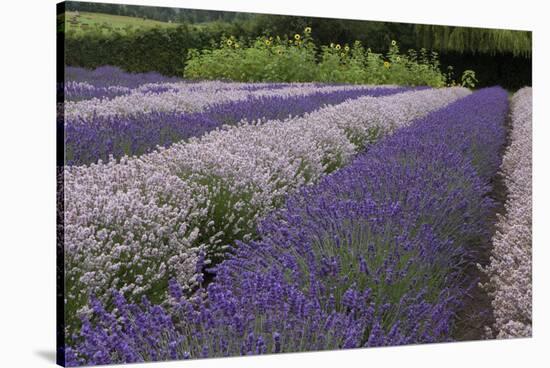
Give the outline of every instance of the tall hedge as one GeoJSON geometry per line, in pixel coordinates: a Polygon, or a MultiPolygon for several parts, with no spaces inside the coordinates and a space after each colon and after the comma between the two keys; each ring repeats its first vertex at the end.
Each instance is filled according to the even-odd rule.
{"type": "Polygon", "coordinates": [[[111,65],[118,66],[130,72],[139,72],[156,71],[165,75],[173,75],[182,76],[188,49],[193,48],[200,49],[210,47],[212,39],[219,39],[222,35],[232,31],[231,27],[211,27],[199,31],[185,24],[175,28],[154,28],[146,30],[137,30],[124,34],[116,33],[104,34],[100,32],[72,33],[65,34],[65,61],[66,65],[94,68],[103,65],[111,65]]]}

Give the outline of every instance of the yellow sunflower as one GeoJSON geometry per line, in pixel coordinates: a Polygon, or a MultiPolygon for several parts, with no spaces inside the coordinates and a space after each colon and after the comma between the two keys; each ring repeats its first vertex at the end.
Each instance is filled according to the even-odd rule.
{"type": "Polygon", "coordinates": [[[295,34],[294,36],[295,40],[298,40],[296,41],[300,40],[301,37],[300,34],[295,34]]]}
{"type": "Polygon", "coordinates": [[[304,29],[304,33],[309,34],[310,34],[312,30],[311,27],[307,27],[304,29]]]}

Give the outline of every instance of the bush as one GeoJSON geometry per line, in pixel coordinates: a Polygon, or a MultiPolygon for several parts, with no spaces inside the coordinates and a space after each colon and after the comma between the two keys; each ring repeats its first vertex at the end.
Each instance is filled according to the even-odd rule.
{"type": "Polygon", "coordinates": [[[423,85],[441,87],[447,84],[449,77],[441,72],[437,53],[433,52],[428,55],[426,50],[421,50],[419,55],[411,49],[408,54],[401,54],[396,41],[392,41],[388,51],[385,55],[373,52],[369,49],[365,49],[358,40],[351,46],[332,43],[328,46],[317,47],[310,36],[311,30],[308,26],[302,34],[295,34],[292,39],[265,36],[256,38],[247,45],[245,41],[234,37],[224,38],[212,48],[200,51],[193,49],[189,51],[187,64],[184,73],[187,78],[196,79],[223,79],[252,82],[263,81],[294,82],[310,82],[315,81],[335,83],[423,85]]]}
{"type": "Polygon", "coordinates": [[[208,49],[199,51],[191,49],[185,71],[185,77],[193,79],[224,79],[253,82],[258,81],[305,82],[316,80],[315,46],[310,38],[302,39],[297,33],[295,41],[270,37],[257,37],[247,48],[244,41],[231,37],[222,39],[218,48],[208,49]]]}

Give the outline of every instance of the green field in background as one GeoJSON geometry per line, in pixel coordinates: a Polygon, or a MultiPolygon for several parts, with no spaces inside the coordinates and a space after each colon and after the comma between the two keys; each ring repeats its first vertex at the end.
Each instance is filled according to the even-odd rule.
{"type": "Polygon", "coordinates": [[[147,29],[157,27],[177,27],[178,23],[173,23],[147,19],[136,17],[123,16],[98,13],[81,12],[77,14],[76,12],[66,12],[65,14],[66,30],[70,32],[85,32],[99,26],[103,32],[106,33],[112,32],[125,33],[128,28],[136,29],[137,28],[147,29]]]}

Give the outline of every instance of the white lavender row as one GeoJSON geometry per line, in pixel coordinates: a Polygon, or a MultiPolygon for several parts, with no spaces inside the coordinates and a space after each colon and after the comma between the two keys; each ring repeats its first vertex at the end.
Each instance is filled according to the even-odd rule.
{"type": "Polygon", "coordinates": [[[111,98],[122,95],[129,94],[132,90],[131,88],[119,85],[105,86],[99,86],[97,87],[87,82],[70,81],[66,81],[59,88],[63,87],[63,99],[66,101],[75,101],[96,98],[111,98]]]}
{"type": "Polygon", "coordinates": [[[511,106],[511,117],[512,123],[511,142],[504,156],[501,168],[508,194],[504,216],[499,216],[496,233],[493,238],[493,246],[490,265],[484,270],[491,279],[484,286],[489,292],[493,299],[492,303],[495,319],[495,324],[487,329],[489,334],[499,338],[530,337],[532,333],[532,237],[531,233],[532,215],[532,89],[527,87],[520,90],[512,97],[511,106]]]}
{"type": "Polygon", "coordinates": [[[263,89],[251,90],[247,88],[248,84],[213,82],[203,82],[199,83],[181,83],[149,84],[143,85],[133,90],[129,94],[108,98],[96,98],[80,101],[66,101],[64,113],[66,118],[88,118],[96,116],[126,115],[139,113],[158,112],[192,112],[199,111],[211,104],[245,99],[249,97],[272,96],[292,96],[305,95],[321,91],[325,92],[364,88],[369,86],[326,86],[320,87],[312,84],[306,85],[297,85],[289,84],[285,87],[274,89],[263,89]]]}
{"type": "MultiPolygon", "coordinates": [[[[361,99],[324,108],[303,118],[269,122],[260,125],[245,124],[211,132],[202,137],[136,158],[123,158],[120,163],[114,161],[82,167],[65,167],[65,232],[66,290],[68,314],[76,316],[85,304],[90,291],[105,301],[109,288],[116,288],[135,301],[144,295],[154,302],[162,302],[169,277],[174,277],[185,287],[192,288],[200,278],[204,254],[208,256],[207,262],[221,256],[226,247],[236,240],[247,240],[254,237],[256,221],[277,206],[287,194],[348,162],[358,149],[349,137],[349,128],[360,126],[357,117],[346,126],[344,122],[334,123],[336,117],[365,116],[373,99],[361,99]]],[[[364,120],[363,124],[384,132],[397,124],[402,125],[427,112],[423,101],[433,99],[440,104],[431,106],[432,111],[470,93],[467,89],[456,88],[399,93],[400,98],[379,97],[387,103],[388,113],[374,121],[364,120]],[[406,104],[409,115],[397,115],[395,104],[406,104]]]]}
{"type": "Polygon", "coordinates": [[[105,300],[107,291],[112,287],[123,288],[125,295],[134,295],[138,300],[140,295],[147,295],[156,301],[155,293],[164,293],[168,272],[186,285],[193,285],[198,274],[196,268],[198,253],[194,246],[200,229],[193,227],[194,219],[205,217],[204,205],[205,199],[203,188],[171,175],[162,167],[152,167],[141,161],[123,158],[118,164],[114,161],[89,167],[66,167],[64,173],[64,200],[65,292],[68,329],[73,328],[77,313],[83,312],[90,292],[105,300]]]}

